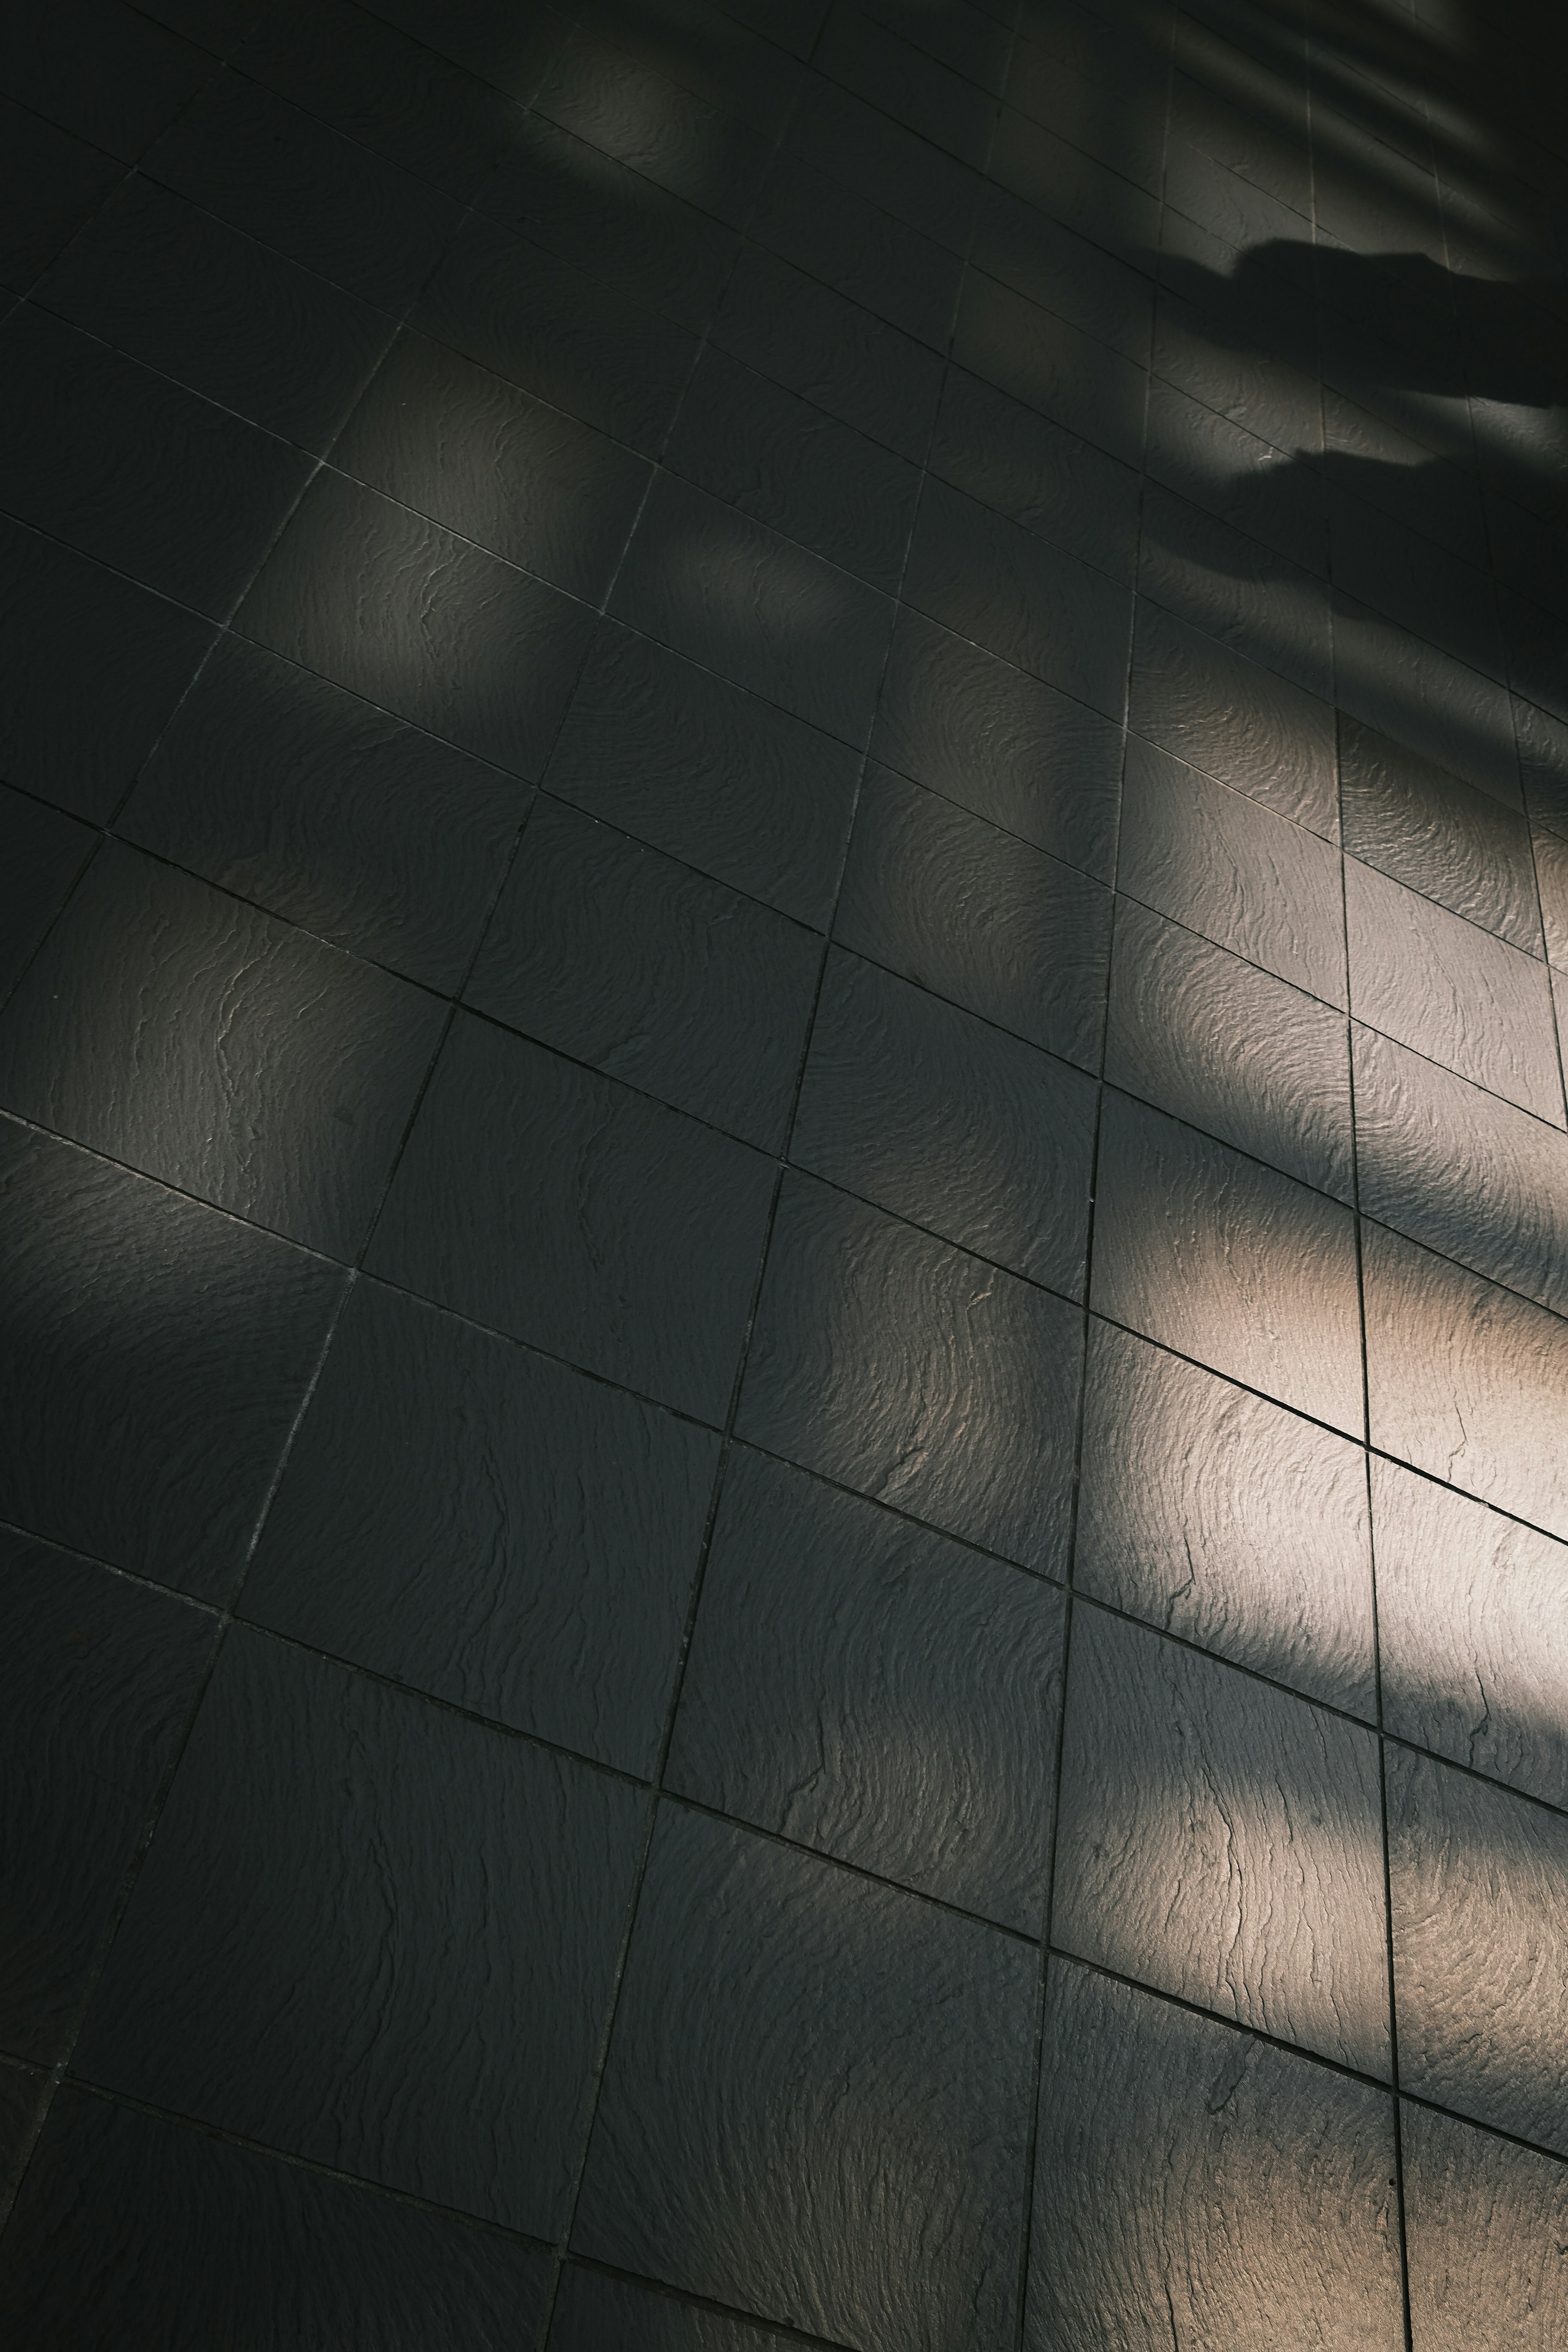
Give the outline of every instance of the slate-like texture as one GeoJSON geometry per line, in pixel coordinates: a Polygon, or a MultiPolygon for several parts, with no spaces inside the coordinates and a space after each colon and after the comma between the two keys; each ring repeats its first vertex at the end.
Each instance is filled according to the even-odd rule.
{"type": "Polygon", "coordinates": [[[841,2342],[876,2341],[895,2352],[933,2352],[970,2330],[993,2342],[1012,2324],[1026,2123],[1024,2053],[1033,2029],[1038,1958],[1014,1938],[745,1832],[667,1806],[650,1854],[574,2234],[577,2248],[624,2267],[841,2342]]]}
{"type": "Polygon", "coordinates": [[[736,1427],[751,1442],[1024,1565],[1058,1573],[1065,1561],[1081,1316],[1063,1300],[813,1179],[790,1173],[781,1191],[736,1427]]]}
{"type": "Polygon", "coordinates": [[[1388,1981],[1377,1742],[1373,1733],[1155,1633],[1085,1607],[1075,1615],[1067,1706],[1053,1940],[1073,1953],[1232,2020],[1368,2074],[1389,2074],[1388,1981]]]}
{"type": "Polygon", "coordinates": [[[609,2342],[620,2352],[782,2352],[802,2339],[734,2319],[662,2290],[570,2263],[563,2270],[549,2338],[550,2352],[598,2352],[609,2342]]]}
{"type": "Polygon", "coordinates": [[[609,1764],[647,1773],[658,1751],[706,1517],[718,1444],[708,1433],[371,1281],[353,1293],[271,1509],[243,1597],[244,1615],[298,1640],[609,1764]]]}
{"type": "Polygon", "coordinates": [[[1268,1677],[1370,1719],[1374,1714],[1372,1571],[1364,1464],[1352,1443],[1094,1318],[1090,1323],[1074,1571],[1078,1589],[1268,1677]]]}
{"type": "Polygon", "coordinates": [[[631,1885],[644,1801],[626,1783],[240,1627],[228,1635],[155,1839],[118,1933],[74,2065],[82,2078],[316,2161],[547,2239],[563,2221],[631,1885]]]}
{"type": "Polygon", "coordinates": [[[667,1774],[667,1785],[713,1808],[1023,1931],[1038,1934],[1046,1898],[1065,1603],[1062,1593],[749,1450],[731,1454],[667,1774]]]}
{"type": "Polygon", "coordinates": [[[1344,846],[1349,855],[1537,957],[1542,946],[1528,826],[1522,815],[1347,717],[1340,724],[1340,750],[1344,846]]]}
{"type": "Polygon", "coordinates": [[[1483,2352],[1549,2352],[1568,2326],[1568,2286],[1560,2252],[1568,2229],[1568,2173],[1560,2162],[1430,2110],[1406,2103],[1403,2116],[1403,2181],[1413,2341],[1417,2352],[1438,2352],[1439,2346],[1462,2344],[1483,2352]]]}
{"type": "Polygon", "coordinates": [[[1560,2027],[1568,1981],[1568,1820],[1518,1795],[1408,1750],[1388,1750],[1389,1843],[1394,1995],[1399,2020],[1400,2076],[1405,2091],[1568,2156],[1568,2070],[1560,2027]]]}
{"type": "Polygon", "coordinates": [[[0,994],[9,995],[97,844],[92,832],[44,803],[0,786],[0,994]]]}
{"type": "Polygon", "coordinates": [[[1384,2095],[1236,2031],[1060,1960],[1052,1964],[1047,1994],[1026,2344],[1039,2352],[1097,2352],[1111,2342],[1148,2352],[1177,2343],[1329,2342],[1354,2352],[1395,2352],[1405,2343],[1399,2278],[1392,2102],[1384,2095]]]}

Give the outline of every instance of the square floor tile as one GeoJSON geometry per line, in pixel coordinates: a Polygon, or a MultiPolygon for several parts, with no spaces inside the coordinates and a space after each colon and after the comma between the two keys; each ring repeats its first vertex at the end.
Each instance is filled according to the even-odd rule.
{"type": "Polygon", "coordinates": [[[0,57],[0,76],[8,92],[28,107],[125,162],[132,161],[188,101],[213,70],[214,60],[203,50],[149,20],[145,13],[114,0],[86,0],[75,12],[25,14],[9,27],[0,57]],[[92,57],[92,73],[81,70],[84,47],[92,57]]]}
{"type": "Polygon", "coordinates": [[[763,2326],[727,2316],[710,2307],[682,2301],[664,2289],[643,2285],[605,2273],[567,2263],[561,2274],[549,2340],[550,2352],[600,2352],[610,2343],[620,2352],[785,2352],[798,2338],[785,2337],[763,2326]]]}
{"type": "Polygon", "coordinates": [[[773,1164],[760,1153],[646,1097],[468,1014],[458,1014],[421,1107],[368,1257],[369,1269],[457,1311],[713,1423],[722,1422],[736,1371],[774,1182],[773,1164]]]}
{"type": "Polygon", "coordinates": [[[1107,1093],[1102,1119],[1091,1303],[1098,1312],[1315,1418],[1359,1436],[1363,1426],[1360,1318],[1352,1222],[1350,1210],[1120,1094],[1107,1093]]]}
{"type": "Polygon", "coordinates": [[[1343,845],[1349,855],[1534,956],[1542,951],[1528,823],[1522,814],[1345,715],[1339,723],[1343,845]]]}
{"type": "Polygon", "coordinates": [[[124,168],[116,159],[23,106],[0,100],[0,285],[23,294],[121,179],[124,168]]]}
{"type": "Polygon", "coordinates": [[[1331,708],[1287,679],[1223,646],[1145,599],[1138,601],[1128,716],[1131,730],[1275,813],[1333,842],[1339,836],[1333,721],[1331,708]]]}
{"type": "Polygon", "coordinates": [[[1136,569],[1140,478],[1131,467],[958,367],[948,372],[930,461],[931,469],[952,487],[1112,577],[1131,583],[1136,569]]]}
{"type": "Polygon", "coordinates": [[[230,1633],[110,1955],[73,2063],[80,2077],[317,2162],[547,2238],[564,2221],[631,1887],[645,1800],[628,1784],[241,1627],[230,1633]]]}
{"type": "Polygon", "coordinates": [[[0,1479],[0,1517],[212,1601],[230,1592],[325,1339],[342,1279],[338,1270],[274,1237],[9,1119],[0,1121],[0,1186],[11,1243],[3,1309],[11,1339],[0,1398],[5,1469],[0,1479]]]}
{"type": "Polygon", "coordinates": [[[1091,1318],[1074,1564],[1077,1589],[1270,1678],[1364,1717],[1375,1713],[1372,1570],[1364,1464],[1359,1447],[1130,1334],[1091,1318]]]}
{"type": "Polygon", "coordinates": [[[1507,689],[1451,654],[1336,591],[1334,604],[1335,696],[1342,710],[1375,730],[1410,746],[1434,762],[1516,808],[1519,803],[1519,774],[1507,689]]]}
{"type": "MultiPolygon", "coordinates": [[[[1316,452],[1279,446],[1156,375],[1150,387],[1148,469],[1155,481],[1293,564],[1320,574],[1327,571],[1327,528],[1322,469],[1316,452]]],[[[1281,419],[1275,428],[1289,440],[1289,420],[1281,419]]],[[[1164,558],[1168,565],[1176,550],[1170,546],[1164,558]]]]}
{"type": "Polygon", "coordinates": [[[1100,1062],[1112,905],[1110,892],[1083,875],[942,798],[887,771],[872,768],[862,789],[835,926],[837,942],[1029,1041],[1093,1070],[1100,1062]]]}
{"type": "Polygon", "coordinates": [[[789,1172],[782,1190],[738,1413],[741,1436],[937,1527],[1032,1568],[1060,1574],[1065,1555],[1081,1317],[1063,1300],[809,1177],[789,1172]]]}
{"type": "Polygon", "coordinates": [[[1460,2343],[1474,2352],[1549,2352],[1568,2330],[1568,2291],[1559,2250],[1568,2238],[1568,2175],[1562,2163],[1427,2109],[1406,2103],[1403,2116],[1403,2184],[1414,2352],[1436,2352],[1460,2343]]]}
{"type": "Polygon", "coordinates": [[[1147,382],[1147,370],[1108,344],[976,268],[966,275],[954,332],[952,360],[970,373],[1127,465],[1137,466],[1141,456],[1147,382]]]}
{"type": "Polygon", "coordinates": [[[1037,1956],[1019,1941],[748,1832],[665,1806],[649,1857],[573,2237],[579,2252],[807,2331],[902,2352],[935,2352],[957,2339],[1000,2343],[1012,2325],[1024,2181],[1027,2056],[1033,2028],[1037,1956]]]}
{"type": "Polygon", "coordinates": [[[1319,698],[1332,698],[1331,627],[1329,588],[1321,574],[1303,568],[1242,529],[1154,482],[1144,494],[1138,580],[1140,592],[1229,649],[1281,675],[1319,698]]]}
{"type": "MultiPolygon", "coordinates": [[[[1005,187],[992,184],[981,196],[970,259],[973,267],[1141,366],[1148,363],[1153,289],[1146,273],[1126,264],[1005,187]]],[[[1088,98],[1089,107],[1104,106],[1102,93],[1088,98]]],[[[1058,68],[1059,88],[1071,87],[1058,68]]],[[[1092,136],[1082,146],[1092,148],[1092,136]]]]}
{"type": "Polygon", "coordinates": [[[1082,1606],[1075,1614],[1068,1675],[1052,1939],[1070,1952],[1225,2017],[1361,2071],[1386,2076],[1390,2061],[1380,1774],[1375,1734],[1144,1628],[1082,1606]]]}
{"type": "Polygon", "coordinates": [[[0,995],[8,994],[43,938],[97,842],[96,834],[43,803],[0,785],[0,995]]]}
{"type": "Polygon", "coordinates": [[[1445,1763],[1394,1747],[1388,1752],[1388,1808],[1394,1994],[1399,2030],[1400,2077],[1405,2090],[1563,2155],[1568,2153],[1568,2063],[1559,2026],[1568,1990],[1568,1819],[1445,1763]]]}
{"type": "Polygon", "coordinates": [[[1057,1960],[1049,1969],[1026,2344],[1037,2352],[1102,2352],[1102,2347],[1321,2341],[1364,2352],[1398,2352],[1403,2345],[1393,2108],[1386,2095],[1136,1990],[1057,1960]]]}
{"type": "Polygon", "coordinates": [[[945,353],[963,269],[960,257],[825,173],[784,152],[774,157],[746,224],[749,237],[932,350],[945,353]]]}
{"type": "Polygon", "coordinates": [[[440,1034],[445,1010],[437,1000],[138,852],[110,841],[94,861],[0,1023],[0,1098],[11,1109],[194,1194],[338,1257],[353,1258],[369,1230],[440,1034]]]}
{"type": "Polygon", "coordinates": [[[334,1655],[623,1769],[648,1774],[658,1755],[719,1451],[712,1434],[373,1282],[360,1282],[348,1303],[267,1520],[242,1601],[246,1617],[334,1655]]]}
{"type": "Polygon", "coordinates": [[[1039,1934],[1047,1889],[1065,1601],[1058,1591],[742,1447],[731,1454],[665,1784],[709,1806],[1032,1935],[1039,1934]]]}
{"type": "Polygon", "coordinates": [[[1089,1076],[872,963],[835,950],[829,954],[789,1151],[795,1162],[979,1255],[1068,1296],[1082,1297],[1089,1222],[1097,1090],[1089,1076]]]}
{"type": "Polygon", "coordinates": [[[163,1773],[172,1760],[215,1643],[217,1622],[209,1613],[55,1548],[7,1531],[0,1532],[0,1582],[12,1631],[0,1717],[10,1813],[3,1874],[5,1930],[0,1969],[0,2037],[7,2050],[49,2065],[65,2053],[125,1874],[154,1811],[163,1773]]]}

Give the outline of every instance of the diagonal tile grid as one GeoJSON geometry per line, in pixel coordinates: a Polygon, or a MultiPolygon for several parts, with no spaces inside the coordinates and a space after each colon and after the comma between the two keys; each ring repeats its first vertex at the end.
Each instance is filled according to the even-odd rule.
{"type": "Polygon", "coordinates": [[[0,710],[0,1160],[6,1200],[0,1544],[10,1601],[0,2019],[0,2309],[16,2343],[534,2346],[542,2352],[1101,2352],[1106,2346],[1548,2352],[1568,2326],[1568,911],[1567,180],[1552,16],[1226,0],[67,0],[0,36],[0,591],[13,660],[0,710]]]}

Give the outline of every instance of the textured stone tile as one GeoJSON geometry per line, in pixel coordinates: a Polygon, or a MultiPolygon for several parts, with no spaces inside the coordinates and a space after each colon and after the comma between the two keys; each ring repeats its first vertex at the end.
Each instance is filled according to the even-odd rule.
{"type": "Polygon", "coordinates": [[[1098,1312],[1312,1416],[1359,1435],[1363,1423],[1361,1352],[1353,1234],[1349,1210],[1118,1094],[1108,1093],[1103,1110],[1091,1303],[1098,1312]]]}
{"type": "Polygon", "coordinates": [[[1146,1630],[1083,1607],[1075,1617],[1064,1740],[1053,1940],[1080,1957],[1360,2071],[1384,2075],[1389,2071],[1387,1975],[1379,1774],[1375,1734],[1146,1630]]]}
{"type": "Polygon", "coordinates": [[[900,612],[883,678],[872,740],[873,758],[1047,853],[1105,881],[1110,880],[1115,851],[1122,740],[1120,730],[1068,696],[908,609],[900,612]]]}
{"type": "Polygon", "coordinates": [[[1568,2155],[1568,2065],[1560,2028],[1568,1985],[1568,1820],[1442,1762],[1392,1747],[1388,1752],[1388,1815],[1394,1986],[1402,2086],[1412,2094],[1568,2155]]]}
{"type": "Polygon", "coordinates": [[[1430,533],[1407,527],[1336,484],[1330,489],[1330,516],[1335,581],[1346,594],[1380,615],[1385,615],[1489,680],[1506,685],[1502,629],[1491,574],[1434,544],[1430,533]]]}
{"type": "Polygon", "coordinates": [[[721,350],[917,466],[923,462],[941,389],[943,366],[939,356],[863,308],[773,255],[750,247],[743,251],[713,324],[712,341],[721,350]]]}
{"type": "Polygon", "coordinates": [[[1360,1198],[1363,1213],[1560,1313],[1568,1312],[1568,1136],[1359,1024],[1352,1028],[1360,1198]]]}
{"type": "Polygon", "coordinates": [[[1230,650],[1145,599],[1138,600],[1128,716],[1131,730],[1199,770],[1332,842],[1339,835],[1332,713],[1329,706],[1277,674],[1230,650]]]}
{"type": "Polygon", "coordinates": [[[1130,898],[1118,903],[1106,1048],[1108,1080],[1300,1179],[1344,1200],[1352,1196],[1351,1091],[1346,1022],[1337,1011],[1130,898]]]}
{"type": "Polygon", "coordinates": [[[1039,1934],[1046,1895],[1065,1606],[1061,1592],[742,1447],[731,1454],[665,1784],[709,1806],[1032,1935],[1039,1934]]]}
{"type": "Polygon", "coordinates": [[[269,1512],[242,1599],[247,1619],[479,1714],[629,1771],[650,1772],[658,1748],[718,1458],[712,1434],[370,1281],[353,1291],[269,1512]]]}
{"type": "Polygon", "coordinates": [[[985,162],[997,108],[989,94],[864,16],[847,11],[832,12],[814,59],[817,68],[957,158],[978,166],[985,162]]]}
{"type": "Polygon", "coordinates": [[[1325,841],[1137,739],[1129,738],[1117,881],[1121,889],[1321,1000],[1342,1007],[1345,1000],[1343,930],[1338,855],[1325,841]]]}
{"type": "Polygon", "coordinates": [[[1063,1301],[805,1176],[788,1174],[781,1195],[736,1424],[749,1441],[1027,1566],[1059,1573],[1065,1556],[1081,1318],[1063,1301]]]}
{"type": "Polygon", "coordinates": [[[110,1958],[73,2064],[82,2078],[338,2169],[547,2238],[563,2223],[635,1866],[645,1800],[629,1785],[243,1628],[230,1633],[110,1958]]]}
{"type": "Polygon", "coordinates": [[[773,1165],[759,1153],[615,1081],[581,1069],[542,1048],[460,1013],[448,1037],[405,1148],[367,1260],[371,1270],[460,1313],[712,1422],[722,1420],[734,1376],[773,1182],[773,1165]]]}
{"type": "Polygon", "coordinates": [[[88,216],[94,213],[122,176],[122,167],[112,157],[7,98],[0,105],[0,202],[6,226],[0,235],[0,284],[16,292],[25,292],[88,216]]]}
{"type": "Polygon", "coordinates": [[[1079,1297],[1084,1283],[1096,1103],[1089,1077],[879,967],[837,950],[830,951],[790,1145],[795,1163],[1029,1279],[1079,1297]]]}
{"type": "MultiPolygon", "coordinates": [[[[1148,469],[1153,479],[1295,565],[1321,574],[1327,567],[1327,530],[1322,475],[1314,454],[1289,453],[1157,376],[1150,383],[1148,469]]],[[[1274,427],[1289,434],[1288,419],[1274,427]]]]}
{"type": "Polygon", "coordinates": [[[132,162],[189,100],[213,69],[210,56],[117,0],[89,0],[75,17],[49,15],[19,18],[6,34],[3,75],[7,90],[24,104],[124,162],[132,162]],[[94,69],[89,75],[81,70],[83,43],[90,43],[94,69]]]}
{"type": "Polygon", "coordinates": [[[0,1533],[0,1584],[12,1633],[5,1661],[0,1739],[9,1799],[0,1954],[0,2035],[9,2052],[50,2064],[65,2054],[125,1872],[148,1822],[213,1648],[216,1628],[212,1615],[56,1549],[8,1531],[0,1533]]]}
{"type": "Polygon", "coordinates": [[[1331,699],[1331,630],[1327,583],[1250,533],[1154,482],[1147,489],[1143,504],[1138,585],[1141,593],[1235,653],[1264,665],[1314,695],[1331,699]]]}
{"type": "Polygon", "coordinates": [[[1385,737],[1345,716],[1341,721],[1340,746],[1343,846],[1351,856],[1530,953],[1539,956],[1542,947],[1528,825],[1524,817],[1385,737]]]}
{"type": "Polygon", "coordinates": [[[222,2140],[64,2088],[56,2097],[0,2258],[0,2316],[21,2342],[237,2343],[249,2336],[302,2344],[329,2341],[351,2310],[354,2325],[389,2347],[459,2341],[486,2348],[542,2322],[551,2271],[544,2256],[510,2238],[222,2140]]]}
{"type": "Polygon", "coordinates": [[[96,844],[95,834],[45,803],[0,785],[0,995],[8,994],[58,914],[59,908],[96,844]]]}
{"type": "Polygon", "coordinates": [[[1101,2352],[1103,2347],[1321,2342],[1358,2352],[1398,2352],[1403,2344],[1392,2105],[1385,2095],[1144,1993],[1057,1960],[1049,1970],[1026,2344],[1037,2352],[1101,2352]]]}
{"type": "Polygon", "coordinates": [[[231,1590],[325,1339],[342,1280],[339,1271],[279,1240],[12,1120],[0,1120],[0,1194],[9,1237],[2,1307],[8,1339],[0,1386],[0,1518],[209,1600],[224,1600],[231,1590]]]}
{"type": "Polygon", "coordinates": [[[1507,690],[1451,655],[1336,591],[1334,604],[1335,692],[1342,709],[1369,726],[1412,747],[1426,758],[1513,807],[1519,805],[1519,776],[1507,690]]]}
{"type": "Polygon", "coordinates": [[[612,2342],[620,2352],[784,2352],[801,2341],[684,2301],[667,2292],[569,2263],[563,2271],[549,2339],[550,2352],[600,2352],[612,2342]]]}
{"type": "Polygon", "coordinates": [[[945,353],[963,268],[959,257],[831,176],[787,154],[774,156],[746,226],[749,237],[931,349],[945,353]]]}
{"type": "Polygon", "coordinates": [[[949,370],[930,458],[931,469],[953,488],[1114,578],[1132,582],[1138,534],[1139,478],[1132,468],[958,367],[949,370]]]}
{"type": "MultiPolygon", "coordinates": [[[[980,197],[971,258],[972,271],[982,271],[1042,309],[1052,321],[1064,321],[1142,367],[1148,362],[1153,289],[1143,270],[1110,257],[1104,249],[1005,187],[991,184],[980,197]]],[[[1026,140],[1029,132],[1014,120],[1016,135],[1026,140]]],[[[1094,145],[1091,140],[1079,142],[1080,157],[1094,145]]]]}
{"type": "Polygon", "coordinates": [[[1147,377],[1144,366],[977,268],[966,275],[955,324],[952,359],[969,373],[1129,466],[1137,466],[1142,446],[1147,377]]]}
{"type": "Polygon", "coordinates": [[[1546,971],[1538,961],[1352,859],[1345,861],[1345,880],[1352,1007],[1356,1018],[1542,1119],[1563,1125],[1563,1090],[1546,971]]]}
{"type": "MultiPolygon", "coordinates": [[[[1157,295],[1152,347],[1155,376],[1259,441],[1300,451],[1310,459],[1321,452],[1323,441],[1322,389],[1316,374],[1315,356],[1248,322],[1241,312],[1226,310],[1227,278],[1215,289],[1187,268],[1191,284],[1184,290],[1172,280],[1175,261],[1162,262],[1162,283],[1157,295]]],[[[1152,452],[1158,445],[1157,412],[1152,423],[1152,452]]]]}
{"type": "Polygon", "coordinates": [[[1365,1475],[1360,1448],[1123,1331],[1091,1318],[1074,1568],[1076,1588],[1228,1659],[1352,1713],[1374,1713],[1373,1596],[1365,1475]]]}
{"type": "Polygon", "coordinates": [[[1460,2344],[1476,2352],[1552,2352],[1568,2328],[1568,2286],[1560,2251],[1568,2235],[1568,2173],[1562,2164],[1445,2116],[1406,2103],[1403,2115],[1403,2184],[1414,2352],[1437,2352],[1460,2344]]]}
{"type": "Polygon", "coordinates": [[[1568,1538],[1568,1322],[1373,1224],[1363,1229],[1370,1434],[1373,1445],[1500,1507],[1568,1538]]]}
{"type": "Polygon", "coordinates": [[[50,2074],[0,2060],[0,2179],[9,2196],[33,2145],[35,2128],[53,2086],[50,2074]]]}
{"type": "Polygon", "coordinates": [[[819,936],[570,807],[543,797],[532,812],[464,994],[466,1002],[495,1019],[764,1149],[778,1149],[793,1098],[822,961],[819,936]]]}
{"type": "Polygon", "coordinates": [[[1548,958],[1559,971],[1568,970],[1568,839],[1541,825],[1534,833],[1534,860],[1548,958]]]}
{"type": "Polygon", "coordinates": [[[578,2251],[838,2342],[874,2342],[892,2352],[936,2352],[959,2337],[1002,2342],[1012,2326],[1027,2126],[1026,2087],[1038,1957],[1011,1937],[738,1829],[666,1806],[649,1857],[574,2232],[578,2251]]]}
{"type": "Polygon", "coordinates": [[[1384,1459],[1371,1465],[1384,1719],[1389,1731],[1568,1811],[1568,1547],[1384,1459]]]}
{"type": "Polygon", "coordinates": [[[852,748],[631,632],[605,622],[595,640],[546,772],[550,792],[802,921],[826,927],[842,867],[861,761],[852,748]]]}
{"type": "Polygon", "coordinates": [[[443,1007],[422,991],[340,952],[132,849],[106,844],[10,1004],[0,1032],[0,1095],[10,1108],[154,1176],[314,1247],[352,1259],[367,1234],[441,1030],[443,1007]]]}
{"type": "Polygon", "coordinates": [[[886,771],[871,769],[862,790],[835,925],[838,942],[1036,1045],[1093,1069],[1100,1062],[1112,898],[1101,886],[998,828],[886,771]]]}

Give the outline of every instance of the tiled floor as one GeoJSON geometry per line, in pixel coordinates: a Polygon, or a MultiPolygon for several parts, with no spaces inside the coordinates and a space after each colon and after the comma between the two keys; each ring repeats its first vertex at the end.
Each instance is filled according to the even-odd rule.
{"type": "Polygon", "coordinates": [[[5,1839],[0,1843],[0,2315],[8,2345],[317,2352],[1562,2352],[1568,2315],[1568,145],[1553,15],[1415,0],[69,0],[12,12],[0,43],[0,907],[5,1839]]]}

